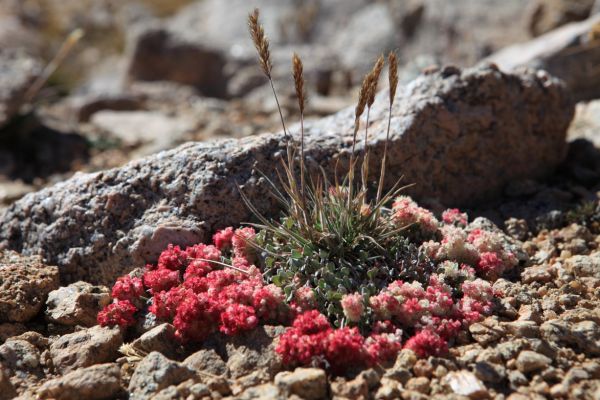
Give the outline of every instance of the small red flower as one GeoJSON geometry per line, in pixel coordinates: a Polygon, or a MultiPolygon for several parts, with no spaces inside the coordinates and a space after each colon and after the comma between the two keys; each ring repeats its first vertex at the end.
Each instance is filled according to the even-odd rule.
{"type": "Polygon", "coordinates": [[[438,356],[445,354],[448,350],[448,344],[445,340],[435,333],[429,330],[423,330],[418,332],[405,343],[404,348],[412,350],[418,357],[423,358],[431,355],[438,356]]]}
{"type": "Polygon", "coordinates": [[[110,304],[100,311],[97,318],[98,322],[101,326],[115,326],[126,327],[135,325],[136,322],[134,316],[138,309],[128,300],[122,300],[115,303],[110,304]]]}
{"type": "Polygon", "coordinates": [[[128,300],[133,302],[141,297],[144,293],[144,287],[143,283],[141,279],[137,277],[131,277],[128,275],[124,275],[126,276],[119,277],[116,282],[112,289],[111,295],[114,299],[123,300],[128,300]]]}

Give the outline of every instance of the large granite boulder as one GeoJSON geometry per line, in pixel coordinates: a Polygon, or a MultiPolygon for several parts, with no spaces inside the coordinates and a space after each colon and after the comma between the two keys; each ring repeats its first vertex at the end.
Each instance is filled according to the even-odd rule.
{"type": "MultiPolygon", "coordinates": [[[[40,254],[59,266],[64,283],[79,280],[108,283],[118,275],[155,259],[168,243],[187,245],[208,239],[216,229],[250,220],[251,214],[239,195],[238,184],[259,211],[273,215],[277,203],[267,194],[268,185],[259,172],[274,178],[280,155],[285,152],[284,135],[279,133],[241,139],[188,144],[130,163],[123,167],[93,174],[77,174],[69,180],[25,197],[8,208],[0,217],[0,246],[31,254],[40,254]]],[[[388,188],[402,175],[405,183],[416,183],[406,192],[418,198],[433,197],[448,206],[468,205],[497,195],[506,184],[516,179],[540,177],[550,172],[564,158],[566,130],[575,111],[562,83],[544,72],[524,71],[518,74],[504,74],[492,66],[463,71],[450,67],[422,76],[398,91],[393,113],[387,183],[388,188]]],[[[317,164],[331,175],[337,162],[342,170],[348,160],[352,136],[353,108],[308,124],[306,144],[307,164],[314,170],[317,164]]],[[[371,111],[370,142],[373,178],[378,172],[387,126],[387,93],[381,93],[371,111]]],[[[293,136],[299,135],[297,127],[292,127],[293,136]]]]}

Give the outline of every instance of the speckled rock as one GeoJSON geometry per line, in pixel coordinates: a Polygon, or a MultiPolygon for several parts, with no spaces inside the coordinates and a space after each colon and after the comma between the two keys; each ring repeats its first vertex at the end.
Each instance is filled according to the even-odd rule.
{"type": "Polygon", "coordinates": [[[59,272],[57,267],[44,265],[40,257],[33,256],[29,257],[20,255],[11,251],[0,252],[0,322],[27,322],[39,313],[49,292],[59,287],[59,272]]]}
{"type": "MultiPolygon", "coordinates": [[[[215,229],[249,220],[252,216],[238,193],[238,184],[260,212],[271,214],[276,210],[275,199],[265,195],[268,185],[258,170],[274,179],[279,157],[286,147],[283,135],[279,133],[234,140],[186,144],[178,148],[130,163],[122,168],[91,174],[78,174],[66,181],[27,196],[7,209],[0,218],[0,246],[19,250],[27,254],[41,254],[53,263],[57,263],[66,282],[78,280],[109,283],[118,275],[155,259],[168,243],[187,245],[208,239],[215,229]]],[[[400,177],[417,184],[405,193],[418,197],[435,197],[447,205],[466,205],[495,196],[506,183],[516,178],[535,177],[547,174],[562,160],[566,150],[565,137],[567,127],[573,115],[573,108],[561,82],[542,72],[524,72],[514,75],[503,74],[491,66],[461,72],[453,67],[423,76],[398,91],[393,111],[389,165],[386,186],[390,186],[400,177]]],[[[353,107],[307,125],[306,140],[307,166],[313,169],[317,163],[330,174],[338,161],[341,169],[348,160],[352,134],[353,107]]],[[[373,177],[378,173],[377,161],[381,159],[387,123],[386,94],[382,92],[371,111],[370,142],[373,177]]],[[[298,134],[298,127],[291,127],[291,133],[298,134]]]]}
{"type": "Polygon", "coordinates": [[[97,314],[102,308],[110,303],[111,299],[109,289],[103,286],[94,286],[85,282],[79,281],[65,287],[62,287],[49,293],[46,303],[46,319],[50,322],[58,324],[71,326],[78,325],[89,327],[96,324],[97,314]]]}
{"type": "Polygon", "coordinates": [[[148,399],[154,394],[172,385],[176,385],[194,377],[195,373],[184,365],[168,359],[158,352],[152,352],[143,359],[137,366],[134,373],[131,378],[128,389],[130,395],[130,399],[135,400],[148,399]]]}
{"type": "Polygon", "coordinates": [[[58,400],[66,400],[79,399],[94,400],[113,399],[121,392],[120,381],[120,367],[116,364],[102,364],[76,370],[65,375],[45,382],[37,391],[37,395],[43,398],[50,398],[58,400]]]}
{"type": "Polygon", "coordinates": [[[53,341],[50,346],[50,353],[55,368],[63,374],[80,368],[90,366],[96,364],[114,361],[117,357],[117,352],[123,341],[122,332],[116,327],[112,328],[95,326],[93,327],[62,336],[53,341]]]}

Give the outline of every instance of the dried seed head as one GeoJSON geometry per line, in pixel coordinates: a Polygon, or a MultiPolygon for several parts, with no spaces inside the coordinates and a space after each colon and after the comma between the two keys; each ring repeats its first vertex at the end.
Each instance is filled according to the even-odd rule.
{"type": "Polygon", "coordinates": [[[395,96],[398,83],[398,66],[396,54],[393,51],[388,54],[389,74],[389,96],[390,106],[394,103],[395,96]]]}
{"type": "Polygon", "coordinates": [[[359,99],[357,105],[355,109],[355,118],[358,119],[363,114],[368,98],[369,89],[370,83],[370,74],[368,74],[364,77],[359,93],[359,99]]]}
{"type": "Polygon", "coordinates": [[[293,76],[295,87],[296,94],[298,99],[300,114],[304,113],[305,104],[306,100],[306,95],[304,87],[303,64],[299,56],[294,52],[292,60],[293,76]]]}
{"type": "Polygon", "coordinates": [[[372,70],[369,75],[370,76],[369,81],[370,79],[368,90],[368,97],[367,104],[369,108],[373,105],[375,97],[377,91],[377,87],[380,75],[384,65],[384,58],[382,54],[377,60],[372,70]]]}
{"type": "Polygon", "coordinates": [[[259,11],[257,7],[248,17],[248,23],[251,37],[259,55],[260,66],[267,78],[271,79],[272,64],[270,59],[269,42],[265,34],[263,26],[259,22],[259,11]]]}

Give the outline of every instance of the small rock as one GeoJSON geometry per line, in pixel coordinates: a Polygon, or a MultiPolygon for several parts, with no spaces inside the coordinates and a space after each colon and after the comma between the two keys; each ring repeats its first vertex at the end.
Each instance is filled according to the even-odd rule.
{"type": "Polygon", "coordinates": [[[58,400],[85,399],[88,400],[98,400],[115,398],[121,390],[120,383],[120,367],[116,364],[102,364],[76,370],[65,375],[46,382],[39,388],[38,395],[43,398],[50,398],[58,400]]]}
{"type": "Polygon", "coordinates": [[[390,379],[384,378],[381,382],[381,386],[377,390],[374,396],[375,400],[390,400],[399,399],[401,392],[401,386],[397,381],[390,379]]]}
{"type": "Polygon", "coordinates": [[[592,256],[582,255],[577,255],[568,259],[565,263],[565,267],[566,271],[578,277],[591,277],[600,278],[600,256],[596,255],[592,256]]]}
{"type": "Polygon", "coordinates": [[[543,283],[550,282],[554,277],[552,273],[553,269],[546,265],[539,265],[526,268],[522,273],[521,278],[523,283],[527,283],[538,282],[543,283]]]}
{"type": "Polygon", "coordinates": [[[278,400],[282,399],[282,397],[277,386],[276,386],[271,383],[264,384],[246,389],[245,391],[236,396],[236,399],[241,400],[253,400],[257,399],[272,400],[278,400]]]}
{"type": "Polygon", "coordinates": [[[525,375],[521,372],[517,370],[511,370],[508,374],[508,379],[511,385],[511,388],[515,389],[521,386],[526,386],[529,382],[529,381],[525,375]]]}
{"type": "Polygon", "coordinates": [[[395,363],[394,368],[401,368],[410,370],[416,363],[418,359],[415,353],[411,350],[407,349],[404,349],[399,352],[395,363]]]}
{"type": "Polygon", "coordinates": [[[12,251],[0,252],[0,322],[27,322],[38,314],[46,300],[47,294],[59,287],[59,273],[57,267],[44,265],[40,256],[24,256],[12,251]]]}
{"type": "Polygon", "coordinates": [[[216,375],[220,375],[227,376],[229,372],[227,366],[227,365],[220,355],[213,349],[201,349],[186,358],[183,362],[183,364],[195,370],[207,372],[216,375]]]}
{"type": "Polygon", "coordinates": [[[430,385],[430,381],[428,378],[424,377],[416,377],[408,380],[406,384],[406,388],[407,390],[416,391],[424,394],[428,394],[429,392],[430,385]]]}
{"type": "Polygon", "coordinates": [[[472,399],[488,398],[488,392],[484,384],[472,373],[465,370],[455,372],[451,372],[444,378],[444,382],[450,387],[455,394],[466,396],[472,399]]]}
{"type": "Polygon", "coordinates": [[[231,338],[225,343],[225,347],[227,354],[227,366],[231,374],[232,378],[248,375],[258,369],[263,369],[273,376],[283,368],[281,359],[275,350],[274,338],[281,333],[281,329],[269,326],[260,326],[244,335],[239,335],[231,338]]]}
{"type": "Polygon", "coordinates": [[[327,378],[324,370],[316,368],[298,368],[292,372],[287,371],[278,373],[275,377],[275,383],[284,394],[289,395],[294,394],[308,400],[318,400],[326,397],[327,393],[327,378]]]}
{"type": "Polygon", "coordinates": [[[131,400],[137,400],[148,399],[154,394],[169,386],[178,384],[195,377],[195,373],[190,369],[179,363],[168,359],[159,352],[153,352],[148,355],[139,363],[134,372],[129,383],[128,389],[131,400]]]}
{"type": "Polygon", "coordinates": [[[176,353],[178,345],[175,339],[175,329],[172,324],[164,323],[153,328],[132,342],[132,346],[143,351],[147,354],[154,351],[159,352],[168,357],[173,357],[176,353]]]}
{"type": "Polygon", "coordinates": [[[477,342],[483,346],[485,346],[500,339],[504,335],[504,331],[495,320],[493,324],[487,324],[489,319],[481,323],[475,323],[469,326],[469,331],[473,337],[477,342]]]}
{"type": "Polygon", "coordinates": [[[83,281],[79,281],[68,286],[60,288],[49,293],[46,303],[46,317],[48,321],[58,324],[72,326],[79,325],[87,327],[95,326],[98,312],[105,306],[110,303],[111,298],[107,287],[101,286],[94,286],[83,281]]]}
{"type": "Polygon", "coordinates": [[[27,375],[38,375],[41,371],[40,351],[37,347],[27,341],[17,339],[15,340],[10,340],[0,346],[0,365],[4,366],[14,373],[18,372],[27,375]]]}
{"type": "Polygon", "coordinates": [[[111,328],[105,327],[96,326],[59,337],[50,344],[50,353],[55,368],[63,374],[80,368],[102,363],[110,362],[115,360],[117,356],[117,351],[124,341],[120,330],[116,327],[111,328]]]}
{"type": "Polygon", "coordinates": [[[507,331],[513,335],[518,338],[532,338],[539,337],[540,333],[540,329],[538,324],[536,322],[532,321],[517,320],[504,324],[507,331]]]}
{"type": "Polygon", "coordinates": [[[342,378],[337,378],[335,381],[331,382],[331,393],[334,398],[346,399],[364,399],[368,398],[369,394],[369,387],[365,379],[359,376],[354,379],[348,381],[342,378]]]}
{"type": "Polygon", "coordinates": [[[484,362],[477,362],[474,367],[474,372],[475,376],[484,382],[499,383],[505,379],[506,375],[506,369],[502,365],[496,364],[491,363],[483,361],[484,362]]]}
{"type": "Polygon", "coordinates": [[[546,340],[555,344],[566,344],[574,347],[576,350],[592,356],[600,355],[600,330],[596,322],[589,320],[574,323],[558,319],[545,321],[540,327],[541,336],[546,340]]]}
{"type": "Polygon", "coordinates": [[[516,360],[516,365],[517,369],[523,373],[527,373],[538,370],[542,369],[548,366],[552,363],[551,359],[541,354],[529,350],[525,350],[520,352],[520,353],[516,360]]]}

